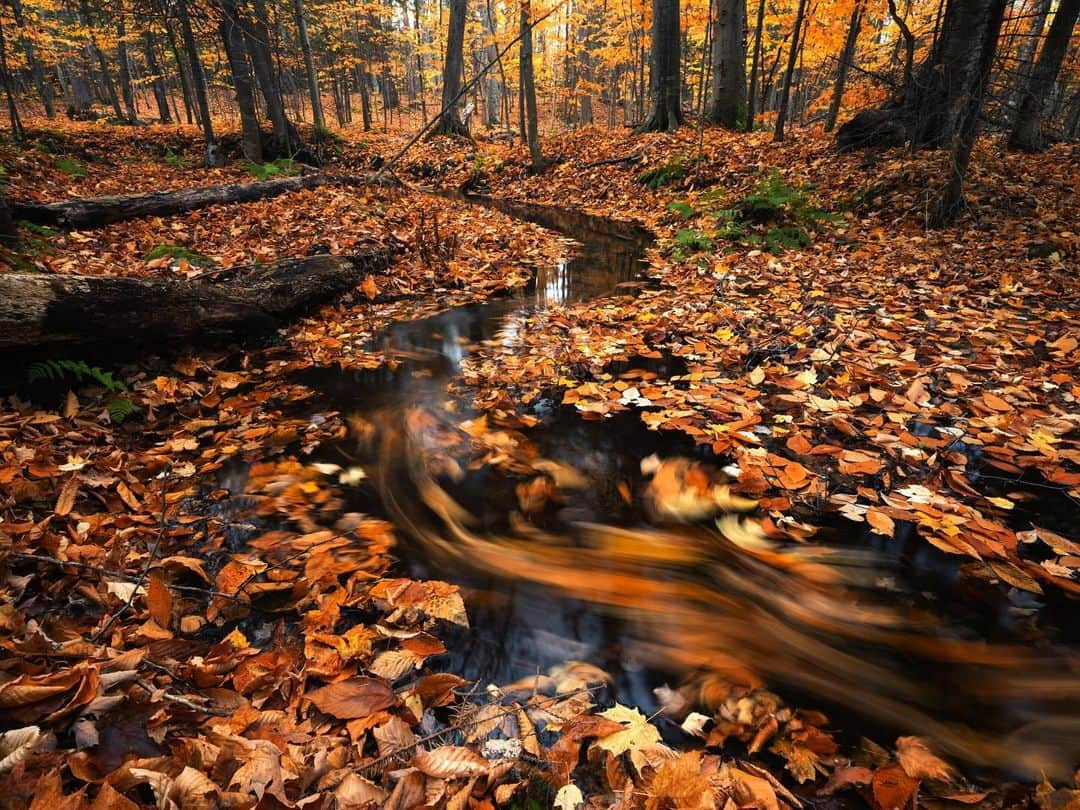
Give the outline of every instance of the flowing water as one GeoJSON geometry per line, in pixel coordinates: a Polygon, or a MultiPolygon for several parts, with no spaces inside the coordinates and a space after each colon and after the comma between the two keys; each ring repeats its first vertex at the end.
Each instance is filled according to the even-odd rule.
{"type": "MultiPolygon", "coordinates": [[[[358,435],[336,450],[360,461],[372,477],[349,491],[350,508],[386,515],[402,530],[401,566],[410,576],[453,581],[465,587],[472,628],[450,639],[447,669],[484,682],[507,683],[569,660],[589,661],[612,674],[615,698],[651,712],[659,705],[654,690],[668,683],[707,704],[709,678],[772,688],[792,703],[828,710],[837,727],[890,743],[895,734],[923,733],[954,759],[999,774],[1067,774],[1080,757],[1080,670],[1073,605],[1055,606],[1022,594],[968,586],[958,575],[958,566],[903,527],[889,540],[825,515],[814,516],[823,531],[807,544],[778,544],[763,538],[753,517],[726,515],[716,525],[656,525],[633,494],[645,486],[640,461],[654,454],[722,464],[676,434],[651,432],[632,414],[585,422],[574,411],[543,400],[533,407],[538,425],[503,433],[502,463],[469,464],[476,451],[455,426],[476,415],[447,390],[468,354],[486,340],[512,346],[533,317],[547,308],[607,294],[638,275],[648,235],[636,228],[547,208],[496,203],[507,213],[564,231],[583,246],[569,261],[539,270],[534,285],[522,294],[393,325],[377,341],[386,354],[403,360],[395,368],[351,374],[321,370],[304,381],[323,392],[325,405],[353,415],[358,435]],[[521,485],[542,468],[559,487],[546,509],[529,521],[520,516],[521,485]]],[[[671,364],[651,359],[646,370],[663,376],[681,372],[671,364]]]]}

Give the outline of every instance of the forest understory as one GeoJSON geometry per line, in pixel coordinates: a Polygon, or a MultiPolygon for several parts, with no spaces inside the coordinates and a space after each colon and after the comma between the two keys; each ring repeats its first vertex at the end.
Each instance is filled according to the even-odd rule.
{"type": "Polygon", "coordinates": [[[928,228],[933,192],[950,156],[942,151],[837,152],[832,138],[802,130],[782,141],[692,123],[668,134],[585,128],[541,141],[547,171],[534,174],[525,145],[442,137],[417,143],[392,170],[400,188],[355,183],[380,171],[410,136],[348,130],[327,144],[325,165],[206,168],[196,127],[27,122],[24,146],[3,146],[8,201],[30,203],[251,182],[281,172],[323,172],[331,182],[265,199],[74,231],[22,222],[0,272],[129,277],[230,286],[275,260],[381,251],[390,257],[351,292],[257,338],[188,346],[177,342],[79,343],[51,352],[7,351],[0,404],[0,691],[0,805],[15,807],[510,807],[931,808],[1080,807],[1080,644],[1075,619],[1080,589],[1080,244],[1076,144],[1054,144],[1035,161],[989,136],[978,141],[966,180],[966,209],[950,227],[928,228]],[[641,269],[603,294],[520,307],[493,336],[436,334],[443,346],[462,346],[458,367],[389,337],[428,317],[533,295],[541,269],[571,266],[583,247],[564,235],[460,196],[482,195],[616,220],[616,240],[648,230],[641,269]],[[514,660],[515,677],[494,684],[456,667],[478,629],[509,595],[551,594],[619,624],[619,674],[549,625],[559,662],[514,660]],[[382,399],[405,375],[431,382],[422,399],[382,399]],[[646,706],[621,690],[637,671],[649,682],[646,706]]]}

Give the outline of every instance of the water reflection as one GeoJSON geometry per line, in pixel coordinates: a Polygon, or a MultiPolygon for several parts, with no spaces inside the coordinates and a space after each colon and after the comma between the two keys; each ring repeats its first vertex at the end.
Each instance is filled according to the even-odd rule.
{"type": "Polygon", "coordinates": [[[494,340],[513,348],[538,310],[606,293],[637,272],[643,242],[590,221],[566,221],[564,212],[528,210],[529,218],[568,229],[585,244],[578,256],[538,273],[535,285],[519,296],[456,309],[387,329],[380,342],[386,353],[405,360],[394,370],[312,381],[346,411],[361,406],[365,446],[347,448],[370,467],[374,489],[354,490],[355,508],[386,511],[406,538],[399,554],[411,575],[451,580],[469,588],[473,632],[449,643],[452,670],[485,681],[507,682],[568,659],[584,658],[612,672],[620,700],[653,709],[653,689],[668,679],[692,679],[707,671],[746,685],[765,683],[813,706],[843,707],[860,729],[929,735],[953,757],[1029,776],[1066,774],[1080,756],[1080,658],[1061,645],[1016,643],[992,617],[1029,609],[1000,601],[982,616],[972,614],[970,593],[949,598],[955,564],[936,558],[916,567],[897,547],[872,549],[866,537],[854,543],[777,545],[762,538],[753,519],[727,519],[718,529],[651,526],[628,493],[640,486],[639,460],[653,452],[688,455],[697,451],[688,440],[647,431],[631,416],[590,423],[561,412],[527,437],[506,439],[521,451],[512,475],[492,464],[473,464],[473,449],[456,425],[467,416],[456,402],[448,416],[446,384],[476,342],[494,340]],[[549,523],[523,520],[514,486],[542,459],[572,467],[585,483],[558,494],[558,510],[549,523]]]}

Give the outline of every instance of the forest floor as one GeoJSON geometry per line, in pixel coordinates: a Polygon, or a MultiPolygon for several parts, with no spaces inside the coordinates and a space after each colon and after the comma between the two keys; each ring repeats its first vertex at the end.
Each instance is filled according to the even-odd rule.
{"type": "MultiPolygon", "coordinates": [[[[1076,734],[989,739],[884,710],[903,736],[866,741],[816,710],[792,708],[770,689],[776,658],[745,657],[719,620],[659,644],[692,680],[662,696],[657,717],[612,701],[610,674],[579,661],[496,688],[445,669],[472,609],[456,584],[410,579],[397,563],[403,526],[356,508],[350,493],[376,471],[323,453],[377,429],[321,397],[316,370],[384,372],[410,360],[372,343],[386,326],[514,291],[576,249],[566,238],[495,211],[413,190],[329,186],[259,201],[69,233],[28,227],[6,270],[212,279],[219,268],[376,246],[401,246],[401,257],[342,301],[302,317],[269,342],[138,356],[108,367],[42,362],[25,369],[8,357],[0,416],[0,563],[7,579],[0,603],[0,774],[7,806],[454,807],[847,807],[1075,807],[1076,734]]],[[[1060,144],[1036,161],[981,142],[968,183],[969,212],[952,229],[926,229],[927,196],[948,170],[941,154],[837,154],[826,136],[801,134],[777,146],[766,137],[687,128],[668,136],[588,129],[543,143],[552,167],[531,175],[521,146],[439,139],[417,145],[394,171],[404,182],[559,206],[645,226],[657,236],[640,282],[603,297],[536,311],[510,341],[489,340],[469,353],[452,389],[485,417],[452,424],[424,464],[495,471],[517,494],[512,524],[542,529],[582,475],[543,456],[527,432],[553,403],[592,421],[628,419],[681,449],[617,491],[665,532],[596,535],[625,568],[608,580],[589,567],[593,557],[546,540],[505,558],[514,572],[588,601],[602,587],[659,615],[695,589],[649,581],[656,564],[695,566],[713,517],[748,570],[782,574],[772,589],[790,596],[771,630],[791,667],[813,668],[815,646],[785,631],[799,625],[974,668],[973,676],[1029,706],[1060,699],[1059,715],[1076,723],[1078,657],[1056,620],[1080,594],[1080,286],[1076,148],[1060,144]],[[863,602],[853,574],[821,557],[813,536],[841,520],[861,544],[913,543],[956,563],[953,575],[975,608],[1010,614],[1012,647],[961,634],[947,643],[863,602]]],[[[41,201],[254,180],[242,164],[207,171],[194,129],[70,124],[33,130],[30,145],[2,150],[9,199],[41,201]]],[[[354,132],[331,146],[330,173],[377,169],[408,137],[354,132]]],[[[419,493],[450,525],[461,511],[432,486],[419,493]]],[[[884,699],[852,687],[852,709],[884,699]]],[[[735,583],[759,603],[776,596],[735,583]]]]}

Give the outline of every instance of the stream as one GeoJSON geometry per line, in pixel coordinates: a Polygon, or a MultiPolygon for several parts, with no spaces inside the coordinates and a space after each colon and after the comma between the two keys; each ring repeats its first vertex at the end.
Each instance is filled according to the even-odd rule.
{"type": "MultiPolygon", "coordinates": [[[[535,282],[520,293],[389,326],[375,344],[400,363],[354,374],[318,368],[302,380],[321,394],[315,406],[341,411],[367,430],[326,453],[326,460],[355,459],[371,476],[347,490],[347,509],[387,516],[400,531],[399,571],[414,578],[447,580],[464,589],[472,628],[443,638],[450,652],[432,664],[482,683],[510,683],[572,660],[592,663],[612,675],[611,697],[650,714],[661,707],[665,687],[681,688],[692,704],[713,676],[770,688],[792,705],[825,710],[839,739],[854,744],[863,734],[888,747],[898,734],[925,734],[943,754],[984,777],[1067,775],[1080,757],[1080,671],[1074,605],[1055,605],[1028,594],[967,586],[958,575],[960,562],[935,550],[904,525],[893,539],[870,534],[862,525],[819,514],[810,519],[823,530],[810,542],[792,547],[763,540],[752,517],[726,515],[717,527],[656,525],[627,492],[645,486],[640,462],[653,454],[725,465],[678,433],[648,431],[635,413],[586,422],[572,408],[541,400],[532,410],[539,424],[510,433],[518,450],[585,479],[563,489],[542,521],[525,521],[517,514],[516,479],[492,464],[469,465],[444,438],[475,413],[448,388],[470,353],[485,341],[513,342],[545,309],[608,294],[639,276],[649,235],[634,227],[551,208],[489,200],[481,203],[569,235],[582,246],[569,260],[537,271],[535,282]]],[[[649,360],[647,370],[663,377],[682,372],[663,360],[649,360]]],[[[678,740],[678,720],[659,719],[666,736],[678,740]]]]}

